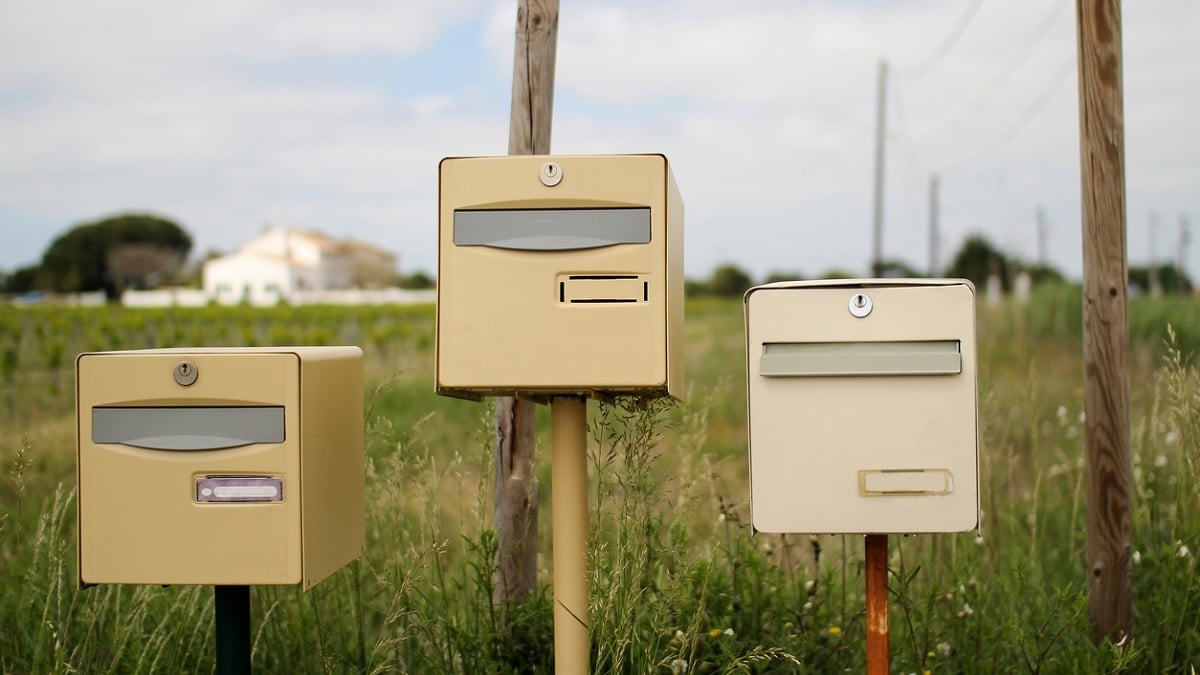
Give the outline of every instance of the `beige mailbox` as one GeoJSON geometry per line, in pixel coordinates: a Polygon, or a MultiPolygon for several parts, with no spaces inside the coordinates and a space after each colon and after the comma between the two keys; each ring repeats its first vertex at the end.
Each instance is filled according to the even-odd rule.
{"type": "Polygon", "coordinates": [[[662,155],[621,155],[613,156],[527,156],[447,158],[440,164],[438,309],[437,314],[436,387],[439,394],[476,398],[486,395],[620,393],[681,396],[683,377],[683,205],[667,160],[662,155]]]}
{"type": "Polygon", "coordinates": [[[752,522],[759,531],[790,533],[924,533],[966,531],[978,526],[978,458],[974,287],[966,280],[881,280],[781,282],[750,289],[745,296],[752,522]]]}
{"type": "Polygon", "coordinates": [[[361,351],[356,347],[281,347],[277,348],[172,349],[81,354],[77,361],[77,448],[79,576],[81,583],[244,585],[298,584],[307,589],[365,551],[365,518],[361,351]]]}

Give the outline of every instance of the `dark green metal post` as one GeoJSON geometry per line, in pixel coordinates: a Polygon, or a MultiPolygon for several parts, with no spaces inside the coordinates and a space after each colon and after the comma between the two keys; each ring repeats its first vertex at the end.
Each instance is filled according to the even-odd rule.
{"type": "Polygon", "coordinates": [[[217,675],[249,675],[251,670],[250,590],[249,586],[215,586],[215,616],[217,664],[216,671],[217,675]]]}

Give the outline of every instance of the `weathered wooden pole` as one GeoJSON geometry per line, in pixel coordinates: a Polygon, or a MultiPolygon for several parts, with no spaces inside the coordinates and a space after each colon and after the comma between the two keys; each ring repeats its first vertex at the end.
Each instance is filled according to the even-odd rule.
{"type": "MultiPolygon", "coordinates": [[[[526,596],[536,586],[538,486],[534,471],[535,434],[534,427],[535,404],[509,396],[495,399],[495,479],[494,514],[498,546],[494,598],[495,604],[508,604],[526,596]]],[[[549,154],[550,144],[559,0],[518,0],[508,154],[549,154]]]]}
{"type": "Polygon", "coordinates": [[[1131,567],[1131,482],[1127,310],[1126,209],[1125,205],[1120,0],[1077,0],[1077,19],[1082,183],[1084,355],[1087,534],[1086,552],[1089,584],[1088,605],[1096,641],[1109,638],[1118,643],[1132,636],[1131,567]]]}

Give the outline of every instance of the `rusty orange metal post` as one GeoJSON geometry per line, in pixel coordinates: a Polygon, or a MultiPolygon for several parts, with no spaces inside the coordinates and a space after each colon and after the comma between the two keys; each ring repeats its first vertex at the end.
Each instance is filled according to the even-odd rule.
{"type": "Polygon", "coordinates": [[[866,538],[866,616],[867,638],[867,675],[887,675],[890,671],[888,596],[887,582],[888,534],[868,534],[866,538]]]}

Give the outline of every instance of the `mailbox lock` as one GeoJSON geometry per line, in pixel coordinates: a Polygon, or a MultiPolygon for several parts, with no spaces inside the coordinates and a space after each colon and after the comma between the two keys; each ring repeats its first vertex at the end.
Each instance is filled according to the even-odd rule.
{"type": "Polygon", "coordinates": [[[873,302],[869,296],[863,293],[856,293],[850,299],[848,306],[850,313],[857,318],[862,318],[870,314],[873,308],[873,302]]]}
{"type": "Polygon", "coordinates": [[[198,374],[198,370],[195,364],[187,360],[178,362],[173,370],[173,375],[176,382],[182,386],[190,386],[197,380],[198,374]]]}
{"type": "Polygon", "coordinates": [[[557,185],[561,182],[563,173],[560,165],[555,162],[546,162],[540,168],[539,177],[544,186],[553,187],[557,185]]]}

